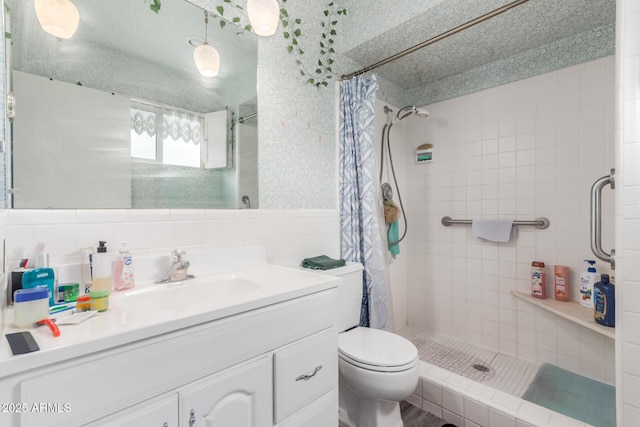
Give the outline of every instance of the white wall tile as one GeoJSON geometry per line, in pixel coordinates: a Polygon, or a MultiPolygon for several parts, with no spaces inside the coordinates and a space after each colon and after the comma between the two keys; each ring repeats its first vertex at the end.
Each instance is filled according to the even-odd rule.
{"type": "MultiPolygon", "coordinates": [[[[455,335],[469,342],[515,354],[528,360],[553,362],[580,372],[588,368],[605,378],[610,370],[611,362],[587,356],[598,352],[594,346],[613,348],[613,342],[580,342],[580,355],[559,338],[560,332],[576,341],[581,332],[571,331],[554,316],[537,319],[536,314],[527,304],[517,305],[508,297],[511,290],[529,291],[530,262],[540,259],[547,262],[549,277],[554,264],[568,265],[573,273],[572,283],[575,292],[584,257],[590,256],[588,214],[589,190],[594,179],[607,173],[606,153],[613,153],[608,146],[613,144],[608,128],[613,120],[615,81],[607,75],[613,69],[614,57],[610,57],[518,82],[508,87],[500,87],[426,106],[433,116],[441,120],[414,127],[409,123],[406,129],[406,139],[418,138],[426,129],[435,140],[447,140],[450,157],[444,156],[430,171],[434,178],[444,171],[457,171],[444,180],[437,180],[437,193],[408,193],[406,211],[411,215],[413,206],[427,206],[432,219],[429,231],[412,236],[416,244],[429,250],[415,254],[412,264],[420,266],[422,276],[434,279],[425,281],[422,295],[437,295],[445,282],[440,277],[451,277],[456,287],[452,290],[457,301],[455,335]],[[550,218],[551,226],[546,230],[519,227],[515,238],[506,244],[490,244],[479,242],[464,225],[445,229],[437,222],[455,206],[455,217],[529,219],[544,215],[550,218]],[[457,119],[478,106],[487,106],[480,125],[457,119]],[[515,310],[511,328],[502,327],[501,309],[515,310]],[[450,262],[429,262],[437,253],[450,262]],[[503,249],[510,249],[508,260],[497,255],[503,249]],[[488,317],[491,313],[477,307],[491,307],[497,317],[488,317]],[[450,205],[442,204],[443,194],[452,199],[450,205]],[[450,249],[455,242],[455,259],[450,249]],[[451,138],[455,134],[463,135],[459,139],[451,138]],[[515,96],[503,96],[507,91],[515,96]]],[[[418,304],[408,308],[408,318],[425,320],[411,325],[422,329],[445,330],[453,326],[451,316],[411,314],[418,304]]],[[[410,164],[407,171],[407,181],[417,181],[426,169],[410,164]]],[[[612,229],[613,210],[605,211],[605,229],[612,229]]],[[[421,222],[421,218],[413,217],[410,222],[421,222]]],[[[640,249],[636,240],[629,243],[640,249]]]]}
{"type": "Polygon", "coordinates": [[[489,427],[516,427],[516,418],[512,416],[499,411],[489,407],[489,427]]]}
{"type": "Polygon", "coordinates": [[[25,249],[32,255],[38,242],[46,242],[52,265],[78,262],[78,250],[82,247],[96,247],[98,240],[106,240],[110,250],[117,251],[120,241],[129,241],[133,255],[162,255],[178,247],[198,250],[229,245],[266,245],[268,261],[296,267],[307,254],[326,254],[333,257],[339,257],[339,219],[337,210],[291,211],[287,210],[269,211],[166,210],[94,211],[47,211],[26,210],[22,211],[11,211],[7,218],[7,254],[10,266],[16,264],[25,249]],[[283,225],[273,233],[264,233],[263,220],[283,225]],[[297,219],[296,234],[287,226],[293,219],[297,219]],[[282,235],[291,236],[283,239],[282,235]]]}
{"type": "Polygon", "coordinates": [[[443,413],[442,418],[449,423],[460,427],[464,425],[464,418],[461,416],[445,409],[442,410],[443,413]]]}
{"type": "Polygon", "coordinates": [[[623,254],[621,261],[624,280],[623,297],[619,292],[616,296],[625,302],[619,307],[623,310],[622,316],[618,315],[616,319],[624,324],[622,342],[618,344],[617,349],[622,355],[615,360],[619,365],[617,371],[617,377],[619,382],[618,407],[623,413],[618,415],[618,420],[623,421],[625,427],[635,425],[640,415],[640,381],[637,376],[627,372],[638,373],[637,346],[640,341],[632,331],[637,331],[640,326],[640,318],[638,312],[637,286],[640,278],[640,266],[634,252],[638,250],[638,243],[628,237],[631,233],[637,233],[640,210],[638,201],[634,195],[640,180],[638,168],[640,133],[637,117],[640,110],[640,83],[637,72],[640,61],[640,12],[639,2],[632,0],[622,0],[617,2],[617,20],[618,36],[616,52],[620,59],[616,64],[621,68],[621,90],[622,96],[617,105],[622,117],[622,124],[616,144],[617,152],[622,154],[616,157],[616,167],[622,179],[620,187],[624,204],[622,215],[617,223],[616,236],[622,237],[622,243],[617,242],[617,252],[623,254]]]}
{"type": "Polygon", "coordinates": [[[404,400],[412,405],[418,408],[422,408],[422,399],[417,395],[413,394],[408,397],[404,400]]]}
{"type": "Polygon", "coordinates": [[[538,424],[547,425],[550,419],[551,419],[552,411],[535,404],[525,401],[524,401],[520,407],[518,411],[517,418],[520,419],[538,424]]]}
{"type": "Polygon", "coordinates": [[[434,415],[439,418],[443,418],[443,411],[442,407],[431,402],[427,400],[423,400],[422,403],[422,409],[434,415]]]}
{"type": "Polygon", "coordinates": [[[475,400],[469,398],[465,396],[464,399],[464,415],[465,419],[469,420],[474,423],[482,427],[487,427],[489,424],[489,408],[485,405],[475,400]]]}
{"type": "Polygon", "coordinates": [[[425,379],[421,379],[422,389],[422,397],[426,400],[438,405],[442,406],[442,388],[440,385],[425,379]]]}
{"type": "Polygon", "coordinates": [[[454,392],[447,388],[442,388],[442,407],[448,411],[455,414],[460,416],[464,416],[464,410],[463,395],[454,392]]]}
{"type": "Polygon", "coordinates": [[[574,419],[555,412],[553,412],[549,422],[549,427],[584,427],[584,423],[578,421],[574,419]]]}

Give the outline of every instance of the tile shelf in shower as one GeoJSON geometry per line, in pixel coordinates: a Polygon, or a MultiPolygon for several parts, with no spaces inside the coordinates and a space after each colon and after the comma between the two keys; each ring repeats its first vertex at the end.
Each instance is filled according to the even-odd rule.
{"type": "Polygon", "coordinates": [[[536,306],[601,334],[615,340],[615,329],[603,326],[596,323],[593,318],[593,309],[582,306],[580,303],[571,301],[567,302],[558,301],[553,299],[542,299],[534,298],[529,294],[512,290],[512,294],[517,298],[532,304],[536,306]]]}

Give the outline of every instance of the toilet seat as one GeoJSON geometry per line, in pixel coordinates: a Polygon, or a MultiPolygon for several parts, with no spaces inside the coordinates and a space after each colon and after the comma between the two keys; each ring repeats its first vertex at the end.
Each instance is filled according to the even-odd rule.
{"type": "Polygon", "coordinates": [[[362,327],[359,327],[338,335],[338,345],[340,358],[351,364],[368,370],[380,372],[398,372],[413,368],[419,360],[415,345],[403,337],[386,331],[362,327]]]}

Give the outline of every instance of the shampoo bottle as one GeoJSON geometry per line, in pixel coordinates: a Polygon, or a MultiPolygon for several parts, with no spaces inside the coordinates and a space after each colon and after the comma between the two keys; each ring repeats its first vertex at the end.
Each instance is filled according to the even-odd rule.
{"type": "Polygon", "coordinates": [[[609,274],[601,274],[601,281],[594,285],[594,303],[595,307],[594,314],[594,318],[596,322],[602,325],[610,327],[615,327],[615,286],[609,280],[609,274]]]}
{"type": "Polygon", "coordinates": [[[91,255],[92,279],[92,283],[91,292],[102,291],[106,290],[106,291],[110,292],[112,288],[112,256],[107,252],[106,241],[99,241],[99,245],[97,249],[97,253],[91,255]]]}
{"type": "Polygon", "coordinates": [[[594,266],[595,264],[595,260],[584,260],[589,264],[588,271],[581,273],[580,280],[580,303],[584,306],[591,308],[594,308],[593,291],[594,284],[599,281],[599,277],[594,266]]]}
{"type": "Polygon", "coordinates": [[[534,261],[531,268],[531,295],[536,298],[546,299],[545,267],[544,262],[540,262],[534,261]]]}
{"type": "Polygon", "coordinates": [[[113,289],[117,291],[122,290],[130,289],[134,287],[134,273],[132,257],[129,251],[127,242],[121,242],[119,252],[116,256],[113,262],[113,289]]]}
{"type": "Polygon", "coordinates": [[[556,300],[561,301],[569,301],[569,267],[560,265],[554,265],[554,296],[556,300]]]}

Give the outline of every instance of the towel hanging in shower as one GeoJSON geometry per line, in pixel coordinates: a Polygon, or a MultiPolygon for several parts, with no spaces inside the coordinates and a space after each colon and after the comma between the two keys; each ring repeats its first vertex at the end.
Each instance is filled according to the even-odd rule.
{"type": "Polygon", "coordinates": [[[513,220],[473,220],[472,222],[472,233],[479,238],[485,240],[495,242],[508,242],[514,233],[513,220]]]}
{"type": "Polygon", "coordinates": [[[400,253],[399,240],[399,226],[398,221],[400,213],[399,209],[391,199],[388,199],[383,202],[385,222],[388,226],[387,231],[387,236],[388,250],[390,251],[394,258],[400,253]]]}
{"type": "Polygon", "coordinates": [[[399,238],[399,230],[398,221],[395,221],[389,224],[387,236],[388,240],[388,248],[390,252],[394,258],[400,253],[399,238]]]}

